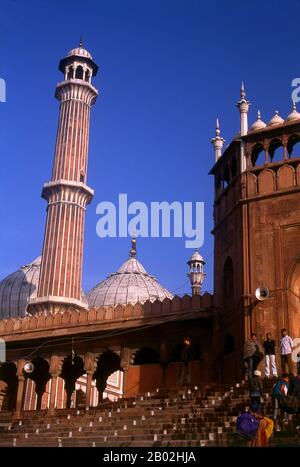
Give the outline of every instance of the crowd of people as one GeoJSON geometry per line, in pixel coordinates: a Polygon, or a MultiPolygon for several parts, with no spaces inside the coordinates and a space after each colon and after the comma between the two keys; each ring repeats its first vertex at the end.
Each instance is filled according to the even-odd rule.
{"type": "Polygon", "coordinates": [[[252,333],[250,339],[245,342],[244,349],[244,362],[246,367],[249,387],[250,407],[242,414],[237,418],[237,433],[247,440],[247,446],[268,446],[270,438],[274,429],[280,430],[280,423],[289,424],[288,414],[295,414],[295,418],[296,422],[295,429],[300,431],[300,363],[296,369],[296,365],[292,358],[293,348],[293,340],[288,334],[287,330],[284,327],[281,331],[280,348],[281,370],[281,375],[279,378],[276,362],[276,343],[269,332],[266,334],[266,338],[262,345],[258,342],[256,334],[252,333]],[[265,394],[262,375],[258,367],[264,359],[264,375],[266,379],[274,378],[274,382],[271,393],[273,408],[273,413],[268,416],[263,414],[264,392],[265,394]]]}
{"type": "MultiPolygon", "coordinates": [[[[289,424],[288,414],[295,414],[295,429],[300,431],[300,362],[297,369],[292,357],[293,349],[293,340],[288,334],[287,329],[281,329],[280,350],[281,375],[279,376],[276,360],[276,342],[268,332],[264,341],[260,344],[255,333],[252,333],[250,339],[246,340],[244,346],[244,362],[247,372],[250,403],[248,408],[237,419],[236,432],[246,440],[248,446],[269,446],[269,441],[274,429],[279,430],[281,424],[289,424]],[[271,414],[265,415],[264,398],[265,390],[262,374],[258,367],[264,359],[264,378],[273,380],[271,396],[273,408],[271,414]]],[[[177,384],[190,386],[191,382],[191,363],[196,357],[197,352],[190,337],[185,337],[181,354],[181,366],[177,384]]]]}

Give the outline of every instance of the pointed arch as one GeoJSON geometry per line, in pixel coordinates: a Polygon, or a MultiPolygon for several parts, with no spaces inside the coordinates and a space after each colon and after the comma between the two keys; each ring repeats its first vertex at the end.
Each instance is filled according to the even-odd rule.
{"type": "Polygon", "coordinates": [[[262,194],[263,193],[267,193],[275,191],[275,180],[276,180],[274,171],[269,169],[264,169],[258,176],[258,193],[262,194]]]}
{"type": "Polygon", "coordinates": [[[284,160],[284,150],[282,142],[279,138],[275,138],[270,142],[268,151],[269,155],[270,162],[279,162],[283,160],[284,160]]]}
{"type": "Polygon", "coordinates": [[[253,167],[264,165],[265,161],[265,151],[263,146],[262,143],[256,143],[252,149],[251,154],[251,162],[253,167]]]}
{"type": "Polygon", "coordinates": [[[84,71],[82,66],[80,65],[78,66],[77,66],[75,74],[75,78],[78,79],[83,79],[84,77],[84,71]]]}
{"type": "Polygon", "coordinates": [[[295,158],[300,157],[300,135],[298,134],[294,134],[288,138],[287,150],[289,158],[295,158]]]}
{"type": "Polygon", "coordinates": [[[286,165],[281,166],[278,171],[277,174],[277,185],[278,189],[290,188],[290,187],[294,186],[295,178],[295,169],[290,165],[284,164],[286,165]]]}

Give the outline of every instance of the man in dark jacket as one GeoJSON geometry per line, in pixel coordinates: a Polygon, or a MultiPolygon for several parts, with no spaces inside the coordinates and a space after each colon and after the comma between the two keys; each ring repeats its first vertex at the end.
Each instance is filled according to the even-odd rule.
{"type": "Polygon", "coordinates": [[[196,350],[192,343],[191,339],[187,336],[184,340],[184,347],[182,351],[181,357],[181,361],[182,363],[179,381],[179,384],[183,385],[185,384],[190,385],[191,383],[191,361],[196,359],[196,350]]]}
{"type": "Polygon", "coordinates": [[[254,372],[257,368],[260,361],[262,360],[263,356],[262,348],[261,347],[257,340],[256,334],[252,333],[250,339],[245,341],[244,348],[244,360],[248,367],[248,380],[251,380],[253,378],[253,374],[254,372]]]}
{"type": "Polygon", "coordinates": [[[253,378],[249,380],[249,388],[251,403],[251,410],[257,413],[261,413],[261,403],[263,395],[263,386],[261,377],[261,373],[259,370],[255,370],[253,378]]]}

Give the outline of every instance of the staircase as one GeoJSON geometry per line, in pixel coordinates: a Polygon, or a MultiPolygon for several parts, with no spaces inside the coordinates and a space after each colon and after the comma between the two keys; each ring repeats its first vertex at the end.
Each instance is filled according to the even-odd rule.
{"type": "MultiPolygon", "coordinates": [[[[162,447],[227,446],[240,446],[244,444],[235,433],[236,416],[249,404],[247,382],[233,384],[211,384],[200,388],[196,387],[179,390],[158,390],[154,393],[128,399],[121,399],[117,402],[105,401],[98,407],[87,411],[82,409],[56,410],[52,416],[46,411],[23,411],[21,420],[13,421],[11,412],[0,412],[0,447],[16,446],[71,447],[162,447]]],[[[274,433],[271,439],[271,446],[300,446],[300,430],[295,430],[295,421],[291,415],[289,424],[274,433]]],[[[265,385],[266,389],[264,411],[267,416],[272,415],[272,403],[269,395],[272,385],[272,381],[266,381],[265,385]]]]}

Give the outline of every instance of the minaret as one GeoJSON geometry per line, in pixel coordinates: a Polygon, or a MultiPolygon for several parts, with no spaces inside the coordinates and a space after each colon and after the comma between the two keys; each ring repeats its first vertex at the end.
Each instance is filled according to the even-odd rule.
{"type": "Polygon", "coordinates": [[[220,136],[220,127],[218,118],[217,117],[216,124],[216,135],[215,137],[211,139],[211,143],[212,143],[214,147],[215,157],[215,163],[220,158],[222,154],[222,150],[225,140],[225,139],[220,136]]]}
{"type": "Polygon", "coordinates": [[[246,96],[244,86],[244,82],[242,82],[242,84],[240,94],[241,99],[236,104],[239,109],[240,115],[240,134],[241,136],[245,136],[248,132],[248,113],[251,103],[245,99],[246,96]]]}
{"type": "MultiPolygon", "coordinates": [[[[248,132],[248,113],[251,103],[245,99],[246,95],[243,81],[242,83],[240,94],[240,101],[238,101],[236,105],[239,109],[240,115],[240,136],[245,136],[248,132]]],[[[246,171],[247,163],[245,151],[245,145],[244,141],[241,141],[240,154],[240,171],[242,172],[246,171]]]]}
{"type": "Polygon", "coordinates": [[[60,109],[52,177],[51,181],[44,184],[42,196],[48,203],[47,214],[40,275],[37,293],[37,298],[31,301],[28,307],[28,312],[56,312],[68,308],[81,308],[86,306],[82,298],[82,269],[84,230],[84,224],[86,205],[90,203],[94,192],[86,183],[87,179],[88,145],[89,138],[90,110],[98,95],[98,91],[92,84],[92,77],[97,74],[98,67],[93,60],[91,55],[82,45],[81,40],[79,47],[72,50],[59,62],[59,70],[64,74],[64,80],[57,84],[55,96],[60,102],[60,109]]]}
{"type": "Polygon", "coordinates": [[[202,285],[205,277],[204,268],[205,262],[202,256],[199,254],[197,249],[195,249],[195,251],[188,262],[186,263],[188,264],[190,268],[190,272],[188,274],[189,279],[190,279],[192,290],[192,295],[199,295],[201,290],[202,285]]]}

